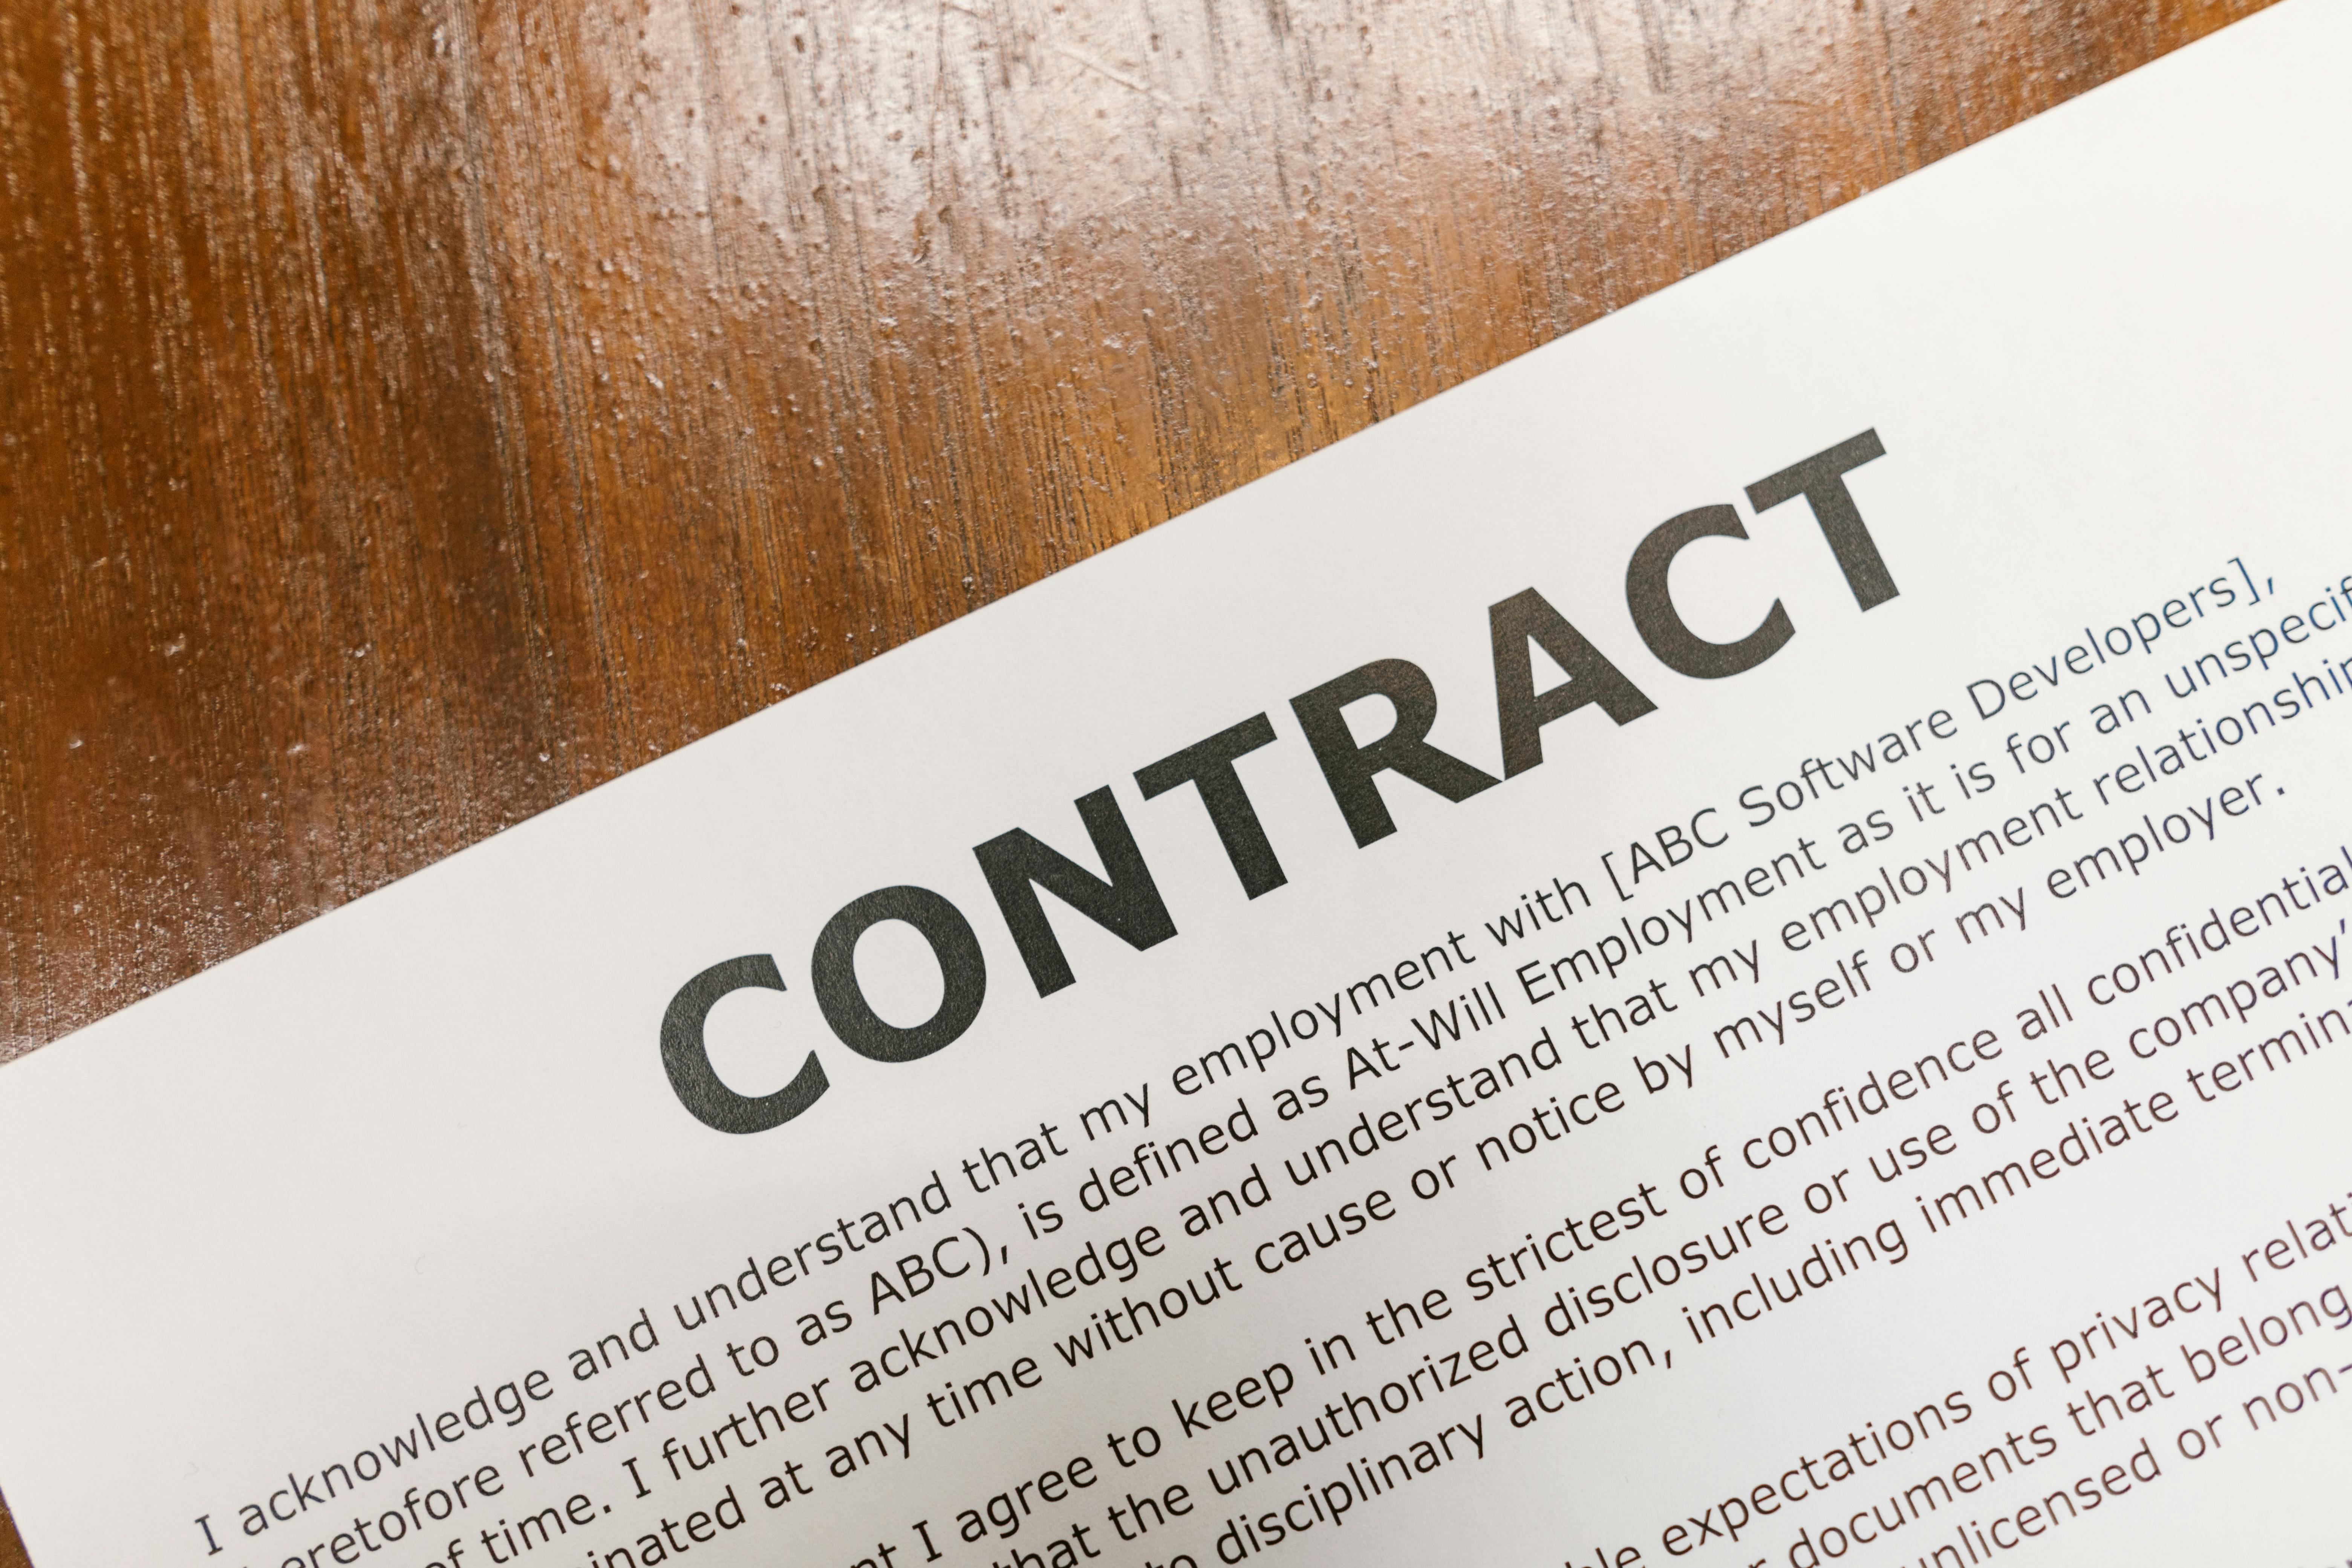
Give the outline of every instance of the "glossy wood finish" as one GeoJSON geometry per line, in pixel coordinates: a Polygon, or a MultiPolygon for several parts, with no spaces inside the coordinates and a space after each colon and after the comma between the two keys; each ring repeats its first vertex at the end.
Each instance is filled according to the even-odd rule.
{"type": "MultiPolygon", "coordinates": [[[[593,0],[593,4],[8,0],[0,21],[0,1062],[2251,11],[2261,0],[593,0]]],[[[21,1563],[0,1515],[0,1566],[21,1563]]]]}

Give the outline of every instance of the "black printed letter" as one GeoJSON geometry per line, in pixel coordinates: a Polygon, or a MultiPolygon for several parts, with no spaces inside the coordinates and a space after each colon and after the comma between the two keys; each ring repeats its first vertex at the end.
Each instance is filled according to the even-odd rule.
{"type": "Polygon", "coordinates": [[[730,959],[701,972],[679,990],[668,1006],[661,1028],[661,1058],[674,1091],[688,1110],[709,1127],[730,1133],[757,1133],[782,1124],[810,1108],[828,1089],[828,1079],[817,1057],[812,1050],[789,1085],[771,1095],[756,1098],[738,1094],[721,1080],[711,1064],[703,1033],[707,1018],[718,1001],[737,989],[761,988],[781,992],[786,988],[772,955],[755,954],[730,959]]]}
{"type": "Polygon", "coordinates": [[[1369,664],[1293,699],[1291,705],[1357,844],[1361,847],[1394,833],[1396,827],[1374,781],[1380,772],[1393,771],[1453,802],[1459,802],[1501,781],[1425,742],[1438,711],[1436,694],[1424,671],[1402,659],[1383,659],[1369,664]],[[1355,742],[1341,711],[1347,706],[1370,696],[1386,697],[1395,710],[1394,723],[1385,735],[1361,747],[1355,742]]]}
{"type": "Polygon", "coordinates": [[[1075,983],[1067,960],[1035,891],[1040,886],[1139,951],[1176,935],[1176,929],[1111,791],[1106,785],[1075,802],[1109,879],[1099,878],[1022,829],[1012,830],[976,847],[974,851],[1041,997],[1075,983]]]}
{"type": "Polygon", "coordinates": [[[1842,477],[1852,469],[1885,454],[1874,429],[1870,429],[1747,488],[1749,503],[1759,514],[1801,493],[1808,500],[1860,607],[1866,612],[1899,594],[1842,477]]]}
{"type": "Polygon", "coordinates": [[[1732,506],[1716,504],[1685,512],[1655,528],[1636,549],[1627,568],[1626,591],[1629,609],[1643,640],[1659,660],[1681,674],[1700,679],[1718,679],[1738,674],[1768,658],[1792,637],[1793,627],[1781,603],[1776,599],[1761,623],[1750,635],[1731,643],[1716,643],[1696,636],[1681,617],[1670,596],[1669,575],[1674,559],[1685,546],[1699,538],[1718,536],[1744,540],[1748,536],[1732,506]]]}
{"type": "Polygon", "coordinates": [[[1540,731],[1543,725],[1596,701],[1620,727],[1654,710],[1655,705],[1532,587],[1490,607],[1490,629],[1498,718],[1506,778],[1534,767],[1544,761],[1540,731]],[[1569,675],[1569,679],[1539,694],[1534,690],[1529,640],[1534,640],[1569,675]]]}
{"type": "Polygon", "coordinates": [[[1149,800],[1187,783],[1193,783],[1247,897],[1252,900],[1286,884],[1286,879],[1234,766],[1236,758],[1273,743],[1277,737],[1267,716],[1263,712],[1136,772],[1134,777],[1143,796],[1149,800]]]}
{"type": "Polygon", "coordinates": [[[837,910],[820,933],[812,955],[812,980],[821,1009],[834,1033],[854,1051],[873,1060],[898,1064],[919,1059],[953,1043],[974,1021],[985,998],[985,959],[968,921],[950,900],[928,889],[899,885],[868,893],[837,910]],[[922,1024],[903,1029],[879,1017],[866,998],[855,970],[855,954],[859,939],[870,927],[894,919],[910,924],[929,943],[941,973],[943,995],[933,1016],[922,1024]]]}

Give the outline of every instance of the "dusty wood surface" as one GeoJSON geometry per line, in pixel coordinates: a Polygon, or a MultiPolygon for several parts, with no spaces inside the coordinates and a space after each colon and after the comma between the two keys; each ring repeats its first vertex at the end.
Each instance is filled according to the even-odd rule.
{"type": "MultiPolygon", "coordinates": [[[[0,11],[0,1062],[2259,7],[2260,0],[631,0],[587,5],[22,1],[0,11]]],[[[24,1563],[0,1514],[0,1568],[24,1563]]]]}

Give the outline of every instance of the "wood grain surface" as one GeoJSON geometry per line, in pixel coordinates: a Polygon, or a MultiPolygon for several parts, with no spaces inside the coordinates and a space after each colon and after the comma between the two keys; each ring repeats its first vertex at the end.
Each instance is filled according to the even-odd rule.
{"type": "MultiPolygon", "coordinates": [[[[2258,8],[2262,0],[7,0],[0,22],[0,1062],[2258,8]]],[[[0,1566],[25,1562],[0,1514],[0,1566]]]]}

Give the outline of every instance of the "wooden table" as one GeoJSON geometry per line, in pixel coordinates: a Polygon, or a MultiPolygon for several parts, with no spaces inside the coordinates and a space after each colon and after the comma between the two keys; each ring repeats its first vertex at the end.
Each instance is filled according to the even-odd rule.
{"type": "MultiPolygon", "coordinates": [[[[2263,0],[598,0],[589,5],[20,3],[0,9],[0,1062],[2258,8],[2263,0]]],[[[0,1568],[26,1561],[0,1513],[0,1568]]]]}

